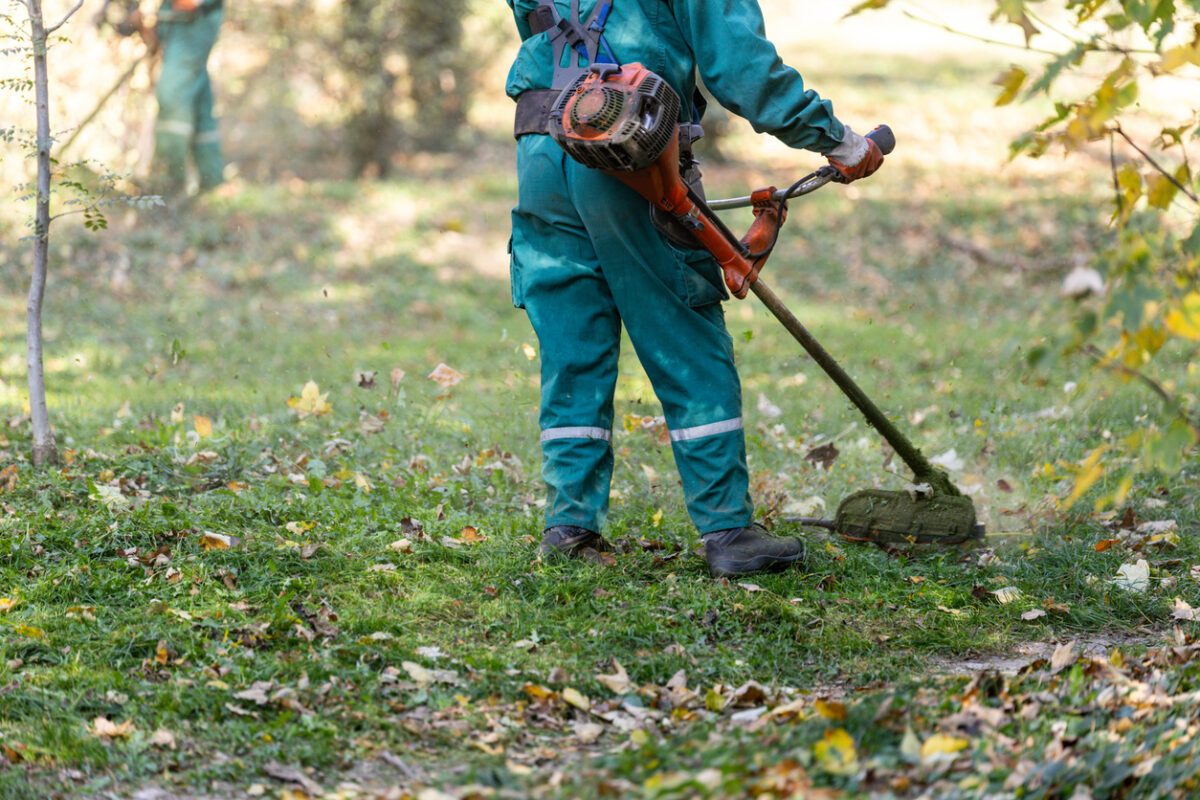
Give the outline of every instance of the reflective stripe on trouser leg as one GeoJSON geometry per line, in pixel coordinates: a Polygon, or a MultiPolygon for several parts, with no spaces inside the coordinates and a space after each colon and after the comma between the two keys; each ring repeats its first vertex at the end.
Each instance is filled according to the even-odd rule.
{"type": "Polygon", "coordinates": [[[540,439],[542,443],[563,439],[593,439],[611,442],[612,435],[611,430],[598,427],[562,427],[542,431],[540,439]]]}
{"type": "Polygon", "coordinates": [[[546,526],[571,525],[600,532],[608,510],[614,456],[610,444],[621,327],[620,320],[596,255],[574,205],[568,197],[563,167],[564,152],[546,136],[525,136],[518,143],[519,200],[513,212],[513,295],[524,307],[539,340],[541,363],[542,472],[547,488],[546,526]]]}
{"type": "Polygon", "coordinates": [[[704,533],[746,526],[753,520],[753,508],[748,489],[748,473],[743,426],[740,418],[671,432],[672,447],[683,485],[687,504],[697,528],[704,533]]]}

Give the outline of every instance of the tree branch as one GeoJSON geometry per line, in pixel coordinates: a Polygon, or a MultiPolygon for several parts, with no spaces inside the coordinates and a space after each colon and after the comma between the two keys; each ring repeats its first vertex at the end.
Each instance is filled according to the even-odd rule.
{"type": "Polygon", "coordinates": [[[960,30],[939,22],[922,17],[909,11],[905,10],[904,15],[920,23],[941,29],[952,34],[984,43],[1057,57],[1062,54],[1051,50],[1013,43],[986,37],[960,30]]]}
{"type": "Polygon", "coordinates": [[[1159,164],[1144,150],[1131,139],[1123,130],[1118,123],[1113,129],[1156,170],[1169,181],[1181,192],[1195,203],[1200,205],[1200,198],[1159,164]]]}
{"type": "Polygon", "coordinates": [[[1115,151],[1115,138],[1110,130],[1110,164],[1115,198],[1118,211],[1118,220],[1123,219],[1124,213],[1124,205],[1123,196],[1120,189],[1115,151]]]}
{"type": "Polygon", "coordinates": [[[48,37],[54,33],[59,29],[82,7],[84,0],[77,0],[74,6],[62,17],[58,23],[47,28],[46,35],[48,37]]]}

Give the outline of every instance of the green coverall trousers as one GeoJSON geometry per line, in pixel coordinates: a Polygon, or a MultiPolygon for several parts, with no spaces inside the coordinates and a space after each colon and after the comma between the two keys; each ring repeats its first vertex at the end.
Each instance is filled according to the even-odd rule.
{"type": "Polygon", "coordinates": [[[158,27],[163,49],[163,61],[156,92],[159,109],[156,127],[153,173],[156,184],[168,195],[185,190],[187,164],[189,153],[195,162],[201,191],[213,188],[222,182],[224,166],[217,122],[213,109],[214,101],[212,86],[207,67],[208,58],[216,41],[224,13],[219,9],[197,15],[188,20],[163,22],[158,27]]]}
{"type": "Polygon", "coordinates": [[[518,140],[519,198],[513,213],[512,286],[514,304],[526,310],[541,346],[543,476],[548,488],[546,525],[572,525],[599,532],[607,512],[614,460],[611,445],[621,331],[623,322],[664,410],[689,513],[701,533],[745,526],[752,521],[741,407],[741,388],[721,302],[726,297],[718,266],[705,252],[676,250],[651,224],[647,202],[619,181],[572,161],[548,135],[525,135],[518,140]]]}

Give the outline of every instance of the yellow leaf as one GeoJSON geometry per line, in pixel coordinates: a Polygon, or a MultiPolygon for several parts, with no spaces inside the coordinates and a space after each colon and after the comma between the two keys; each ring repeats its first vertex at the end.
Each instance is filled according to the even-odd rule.
{"type": "Polygon", "coordinates": [[[1087,457],[1077,473],[1072,491],[1064,503],[1064,508],[1069,509],[1094,485],[1103,477],[1105,470],[1102,458],[1108,446],[1102,446],[1093,450],[1087,457]]]}
{"type": "Polygon", "coordinates": [[[536,360],[537,356],[536,350],[528,343],[521,344],[522,351],[527,359],[530,361],[536,360]]]}
{"type": "Polygon", "coordinates": [[[1167,329],[1175,335],[1194,341],[1200,340],[1200,292],[1192,292],[1184,297],[1179,307],[1168,312],[1165,321],[1167,329]]]}
{"type": "Polygon", "coordinates": [[[855,774],[859,768],[859,763],[854,740],[843,728],[826,731],[823,739],[814,745],[813,754],[819,766],[826,772],[837,775],[846,776],[855,774]]]}
{"type": "Polygon", "coordinates": [[[201,535],[200,544],[203,549],[207,551],[212,550],[227,550],[237,544],[239,540],[232,536],[206,531],[201,535]]]}
{"type": "Polygon", "coordinates": [[[842,722],[846,720],[847,716],[847,710],[845,705],[841,702],[818,699],[815,703],[815,709],[820,716],[826,719],[836,722],[842,722]]]}
{"type": "Polygon", "coordinates": [[[1164,72],[1172,72],[1187,64],[1200,65],[1200,42],[1194,42],[1190,44],[1181,45],[1167,50],[1163,53],[1163,61],[1158,65],[1158,69],[1164,72]]]}
{"type": "Polygon", "coordinates": [[[571,687],[567,687],[562,692],[562,697],[565,702],[574,707],[584,711],[589,711],[591,707],[590,701],[587,697],[577,690],[571,687]]]}
{"type": "Polygon", "coordinates": [[[43,640],[48,638],[46,634],[42,629],[30,626],[22,625],[17,625],[12,628],[17,634],[31,638],[43,640]]]}
{"type": "Polygon", "coordinates": [[[213,432],[213,425],[212,421],[209,417],[201,415],[194,415],[193,420],[194,429],[201,439],[212,437],[213,432]]]}
{"type": "Polygon", "coordinates": [[[995,101],[995,106],[1003,106],[1012,102],[1016,97],[1027,77],[1026,71],[1019,67],[1014,65],[1007,71],[994,80],[993,84],[1002,87],[1002,91],[995,101]]]}
{"type": "Polygon", "coordinates": [[[361,473],[356,473],[354,476],[355,486],[365,494],[369,494],[374,488],[368,478],[361,473]]]}
{"type": "Polygon", "coordinates": [[[316,523],[310,522],[293,521],[286,524],[285,529],[294,535],[301,535],[311,530],[315,527],[316,523]]]}
{"type": "Polygon", "coordinates": [[[17,598],[0,597],[0,613],[6,613],[12,610],[19,602],[17,598]]]}
{"type": "Polygon", "coordinates": [[[299,397],[290,397],[287,402],[288,407],[296,411],[299,417],[303,418],[309,416],[321,416],[329,414],[332,410],[332,406],[328,401],[328,393],[321,394],[318,384],[311,380],[305,384],[299,397]]]}
{"type": "Polygon", "coordinates": [[[656,528],[660,528],[664,515],[663,509],[658,509],[652,517],[652,525],[656,528]]]}
{"type": "Polygon", "coordinates": [[[969,747],[969,741],[964,739],[940,733],[936,733],[923,743],[920,750],[920,757],[922,762],[929,762],[943,756],[951,756],[969,747]]]}
{"type": "Polygon", "coordinates": [[[184,414],[185,406],[181,401],[173,407],[170,416],[170,421],[174,424],[182,424],[184,420],[184,414]]]}

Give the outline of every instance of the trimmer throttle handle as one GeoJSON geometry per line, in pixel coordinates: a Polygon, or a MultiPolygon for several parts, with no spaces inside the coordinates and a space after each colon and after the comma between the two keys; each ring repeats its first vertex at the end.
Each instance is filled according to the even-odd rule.
{"type": "Polygon", "coordinates": [[[883,155],[890,155],[896,146],[896,139],[892,129],[886,124],[877,126],[874,130],[867,134],[867,138],[872,140],[880,149],[883,155]]]}

